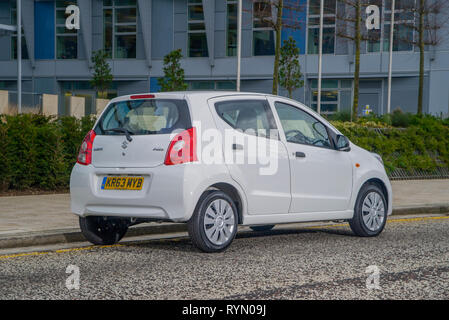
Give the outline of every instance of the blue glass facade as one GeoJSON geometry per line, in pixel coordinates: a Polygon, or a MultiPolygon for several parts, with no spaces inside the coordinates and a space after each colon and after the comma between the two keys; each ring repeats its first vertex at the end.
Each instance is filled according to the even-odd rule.
{"type": "MultiPolygon", "coordinates": [[[[23,17],[33,17],[31,24],[27,19],[23,25],[25,40],[30,57],[23,62],[24,86],[31,91],[63,95],[68,91],[66,83],[88,82],[92,74],[90,56],[97,50],[111,50],[110,64],[115,80],[110,96],[149,91],[158,91],[157,79],[163,75],[163,57],[172,50],[181,49],[183,55],[182,66],[190,89],[234,90],[236,75],[235,40],[235,18],[230,17],[229,5],[235,5],[235,0],[205,0],[199,1],[177,0],[129,0],[125,1],[103,0],[77,0],[81,16],[80,30],[74,35],[64,29],[64,20],[54,1],[23,0],[28,4],[23,9],[23,17]],[[203,37],[201,48],[205,53],[200,56],[188,56],[193,44],[189,42],[190,34],[199,34],[203,37]],[[192,20],[189,14],[189,6],[202,13],[200,19],[192,20]],[[56,39],[67,40],[60,51],[57,47],[56,39]]],[[[330,112],[349,110],[352,99],[352,81],[354,69],[354,56],[352,43],[336,37],[336,7],[326,11],[325,53],[323,60],[323,78],[330,86],[324,89],[324,99],[330,112]]],[[[314,48],[316,29],[316,0],[285,0],[287,5],[299,4],[302,10],[284,10],[283,17],[292,28],[283,28],[282,41],[293,36],[300,50],[300,63],[306,86],[296,90],[292,97],[312,107],[316,97],[316,87],[313,83],[317,78],[318,58],[314,48]]],[[[252,12],[253,0],[243,0],[242,49],[242,91],[271,92],[274,55],[255,55],[254,40],[272,45],[272,39],[269,28],[256,26],[252,12]]],[[[385,43],[382,39],[380,44],[363,42],[361,58],[360,104],[362,108],[367,106],[381,114],[386,112],[388,53],[380,49],[385,43]]],[[[425,111],[434,114],[449,114],[449,40],[442,36],[442,42],[436,47],[428,49],[425,58],[425,111]]],[[[393,64],[393,92],[392,107],[412,112],[416,110],[419,61],[419,53],[414,47],[394,53],[393,64]]],[[[0,62],[0,88],[14,88],[17,69],[15,60],[11,56],[12,34],[4,33],[0,37],[0,62]]],[[[4,0],[0,2],[0,23],[11,24],[12,1],[4,0]]],[[[72,92],[94,94],[91,88],[70,87],[72,92]]],[[[440,32],[447,35],[449,27],[444,25],[440,32]]],[[[387,22],[383,22],[381,34],[385,34],[387,22]]],[[[286,92],[282,87],[279,92],[285,96],[286,92]]],[[[272,52],[263,48],[257,52],[272,52]]]]}
{"type": "Polygon", "coordinates": [[[35,33],[35,60],[51,60],[55,58],[55,5],[54,1],[40,1],[35,3],[35,12],[34,10],[35,23],[34,27],[35,33]]]}

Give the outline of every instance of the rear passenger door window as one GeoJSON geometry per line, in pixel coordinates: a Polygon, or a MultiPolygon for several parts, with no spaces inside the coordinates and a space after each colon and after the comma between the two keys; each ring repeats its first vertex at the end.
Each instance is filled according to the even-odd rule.
{"type": "Polygon", "coordinates": [[[270,137],[270,130],[277,129],[273,115],[267,101],[261,100],[235,100],[233,101],[228,101],[216,103],[215,106],[216,111],[220,118],[233,128],[237,130],[241,130],[244,133],[261,137],[270,137]]]}

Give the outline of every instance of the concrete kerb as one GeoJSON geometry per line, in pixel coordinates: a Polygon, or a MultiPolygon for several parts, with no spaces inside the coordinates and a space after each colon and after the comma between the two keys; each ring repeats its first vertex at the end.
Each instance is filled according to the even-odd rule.
{"type": "MultiPolygon", "coordinates": [[[[64,229],[33,232],[10,234],[0,236],[0,249],[5,249],[44,245],[69,243],[86,241],[79,229],[74,228],[64,229]]],[[[180,223],[156,223],[154,224],[131,227],[128,231],[126,237],[134,237],[138,236],[164,234],[186,232],[187,228],[186,224],[180,223]]],[[[393,215],[438,214],[449,213],[449,203],[445,204],[441,204],[416,206],[407,206],[397,207],[393,209],[393,215]]]]}
{"type": "MultiPolygon", "coordinates": [[[[23,247],[63,243],[84,242],[86,240],[80,230],[75,228],[68,229],[64,229],[44,231],[12,234],[4,235],[0,236],[0,249],[16,248],[23,247]]],[[[127,232],[126,237],[132,237],[146,235],[163,234],[183,232],[187,231],[186,225],[177,223],[163,223],[159,224],[146,225],[131,227],[127,232]]]]}
{"type": "Polygon", "coordinates": [[[449,206],[448,202],[443,204],[422,205],[420,206],[402,206],[394,207],[393,210],[393,215],[402,215],[425,214],[436,214],[449,213],[449,206]]]}

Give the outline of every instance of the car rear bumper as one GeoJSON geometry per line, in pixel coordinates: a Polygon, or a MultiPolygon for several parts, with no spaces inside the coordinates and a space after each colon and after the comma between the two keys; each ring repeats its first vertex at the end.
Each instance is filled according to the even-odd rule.
{"type": "Polygon", "coordinates": [[[70,181],[71,207],[72,212],[83,217],[91,215],[102,216],[110,216],[144,218],[177,221],[186,221],[190,216],[192,209],[187,192],[184,186],[185,178],[185,165],[167,167],[163,165],[151,168],[97,168],[91,165],[85,166],[77,164],[73,168],[70,181]],[[101,184],[105,176],[140,176],[145,178],[142,190],[101,190],[101,184]]]}

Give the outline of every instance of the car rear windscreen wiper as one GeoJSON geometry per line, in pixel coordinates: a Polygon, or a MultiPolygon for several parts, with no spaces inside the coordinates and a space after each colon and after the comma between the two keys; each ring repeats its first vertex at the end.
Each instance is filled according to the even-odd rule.
{"type": "Polygon", "coordinates": [[[132,141],[132,139],[131,135],[134,135],[134,133],[130,131],[125,128],[113,128],[109,129],[105,129],[104,132],[108,132],[109,131],[123,133],[125,134],[127,140],[130,142],[132,141]]]}

